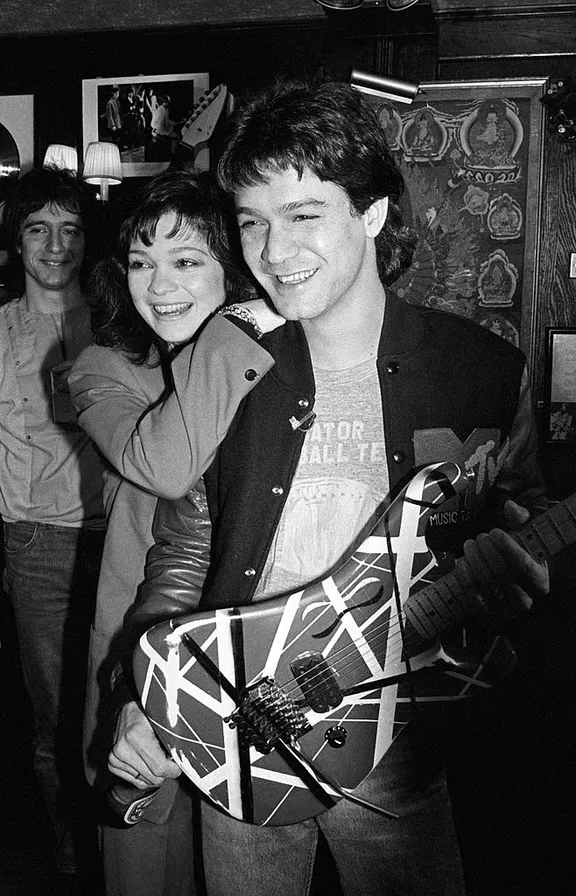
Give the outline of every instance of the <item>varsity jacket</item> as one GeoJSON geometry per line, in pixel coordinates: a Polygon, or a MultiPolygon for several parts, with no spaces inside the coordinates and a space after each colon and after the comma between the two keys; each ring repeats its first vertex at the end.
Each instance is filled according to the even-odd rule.
{"type": "MultiPolygon", "coordinates": [[[[537,442],[523,353],[509,343],[467,319],[405,303],[388,290],[377,361],[391,493],[397,492],[420,466],[439,461],[456,461],[477,475],[469,492],[429,521],[436,533],[438,546],[456,545],[471,534],[496,523],[499,508],[509,496],[535,513],[546,508],[543,481],[536,462],[537,442]]],[[[306,340],[299,322],[290,322],[262,340],[276,364],[244,400],[204,479],[206,494],[197,489],[175,502],[160,501],[155,521],[155,545],[150,552],[142,603],[135,620],[139,631],[153,622],[202,608],[222,607],[250,603],[262,573],[298,463],[307,427],[314,424],[314,377],[306,340]],[[201,595],[197,575],[202,546],[202,521],[209,511],[212,527],[209,569],[201,595]]]]}

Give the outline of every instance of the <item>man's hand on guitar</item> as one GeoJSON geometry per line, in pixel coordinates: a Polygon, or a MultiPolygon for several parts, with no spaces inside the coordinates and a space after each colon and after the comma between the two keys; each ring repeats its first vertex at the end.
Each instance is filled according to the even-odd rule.
{"type": "Polygon", "coordinates": [[[151,725],[137,702],[130,702],[123,707],[119,715],[116,730],[115,742],[108,758],[108,767],[110,772],[142,790],[160,786],[166,778],[176,778],[181,774],[181,770],[173,761],[169,759],[157,738],[151,725]]]}
{"type": "Polygon", "coordinates": [[[505,521],[508,531],[498,528],[479,535],[476,539],[467,541],[464,546],[464,556],[456,563],[456,574],[462,586],[468,590],[477,594],[488,609],[500,614],[508,615],[530,609],[534,600],[547,595],[549,590],[549,574],[547,564],[535,561],[509,533],[521,529],[531,516],[528,511],[509,499],[504,508],[505,521]]]}

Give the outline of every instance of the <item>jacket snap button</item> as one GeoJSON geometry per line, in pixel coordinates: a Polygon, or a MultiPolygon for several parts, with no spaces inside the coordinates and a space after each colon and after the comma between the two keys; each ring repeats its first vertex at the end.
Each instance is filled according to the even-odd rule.
{"type": "Polygon", "coordinates": [[[254,369],[249,369],[247,370],[246,370],[244,375],[247,381],[252,381],[256,378],[258,374],[257,373],[254,369]]]}
{"type": "Polygon", "coordinates": [[[309,406],[309,400],[304,398],[298,401],[298,403],[299,407],[306,408],[309,406]]]}
{"type": "Polygon", "coordinates": [[[280,496],[283,494],[284,490],[281,486],[276,486],[272,488],[272,493],[276,496],[280,496]]]}
{"type": "Polygon", "coordinates": [[[399,364],[396,362],[390,362],[387,366],[386,370],[388,374],[394,374],[398,373],[399,369],[399,364]]]}
{"type": "Polygon", "coordinates": [[[393,458],[395,462],[399,464],[403,462],[405,459],[405,455],[403,452],[399,451],[393,454],[393,458]]]}
{"type": "Polygon", "coordinates": [[[250,577],[251,577],[255,576],[256,572],[254,568],[249,568],[245,570],[245,576],[250,577]]]}

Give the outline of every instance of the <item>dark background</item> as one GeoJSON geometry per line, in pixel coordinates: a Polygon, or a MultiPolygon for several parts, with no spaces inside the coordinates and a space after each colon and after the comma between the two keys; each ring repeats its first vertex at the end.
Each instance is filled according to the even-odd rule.
{"type": "MultiPolygon", "coordinates": [[[[576,3],[539,0],[480,0],[424,0],[405,12],[392,14],[381,8],[328,13],[311,0],[284,1],[234,0],[228,3],[141,0],[139,4],[99,0],[87,6],[66,0],[38,4],[32,0],[5,0],[0,13],[0,89],[3,94],[35,94],[35,157],[39,163],[50,142],[69,143],[82,151],[82,79],[209,71],[212,86],[222,82],[239,98],[280,72],[307,75],[321,73],[347,79],[352,66],[418,82],[544,76],[555,82],[575,73],[576,3]]],[[[570,548],[555,565],[551,600],[516,625],[511,633],[519,657],[516,673],[506,685],[482,701],[447,709],[440,718],[470,896],[571,896],[576,892],[572,864],[575,822],[576,756],[574,644],[576,639],[576,552],[570,548]]],[[[0,841],[0,889],[3,895],[42,893],[47,830],[30,771],[28,711],[19,676],[9,607],[3,602],[1,623],[3,646],[0,656],[0,790],[5,822],[0,841]]],[[[576,282],[568,277],[569,253],[576,250],[576,144],[565,143],[551,128],[547,130],[542,168],[542,202],[532,364],[535,397],[541,410],[545,396],[545,327],[576,326],[576,282]]],[[[548,444],[542,438],[542,463],[552,497],[558,500],[576,491],[575,446],[548,444]]],[[[138,186],[135,178],[110,189],[112,203],[138,186]]],[[[324,866],[318,892],[337,893],[328,866],[324,866]]]]}

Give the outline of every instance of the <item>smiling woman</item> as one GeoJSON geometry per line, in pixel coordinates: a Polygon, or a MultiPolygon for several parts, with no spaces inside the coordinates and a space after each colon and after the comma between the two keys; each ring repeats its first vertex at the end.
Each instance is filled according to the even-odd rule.
{"type": "Polygon", "coordinates": [[[196,228],[188,224],[179,224],[177,215],[172,212],[162,216],[158,222],[154,239],[149,246],[138,237],[130,248],[128,259],[128,287],[136,310],[160,338],[171,346],[186,342],[192,338],[203,321],[225,301],[225,278],[222,266],[209,249],[206,237],[196,228]]]}

